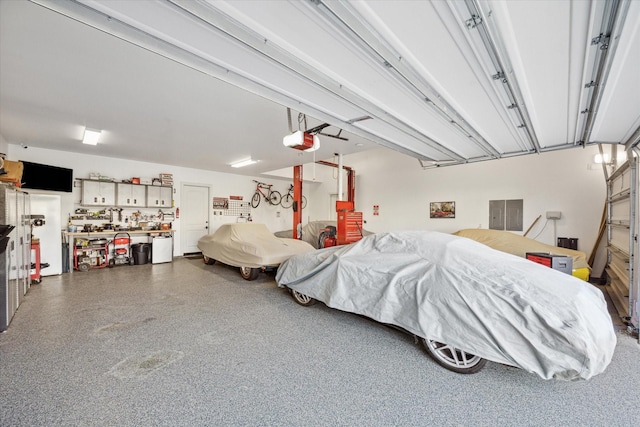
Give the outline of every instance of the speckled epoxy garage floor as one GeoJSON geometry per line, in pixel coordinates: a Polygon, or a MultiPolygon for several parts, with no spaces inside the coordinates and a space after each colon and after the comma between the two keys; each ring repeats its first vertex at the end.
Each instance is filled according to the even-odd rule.
{"type": "Polygon", "coordinates": [[[7,332],[0,335],[0,426],[96,425],[101,426],[156,425],[171,426],[302,425],[387,426],[596,426],[637,425],[640,397],[640,348],[635,340],[621,331],[614,360],[605,373],[583,382],[546,381],[521,370],[490,362],[481,373],[466,376],[449,372],[430,361],[410,336],[355,315],[332,310],[320,304],[310,307],[299,306],[265,273],[253,282],[243,281],[236,270],[221,265],[205,266],[201,260],[180,258],[169,264],[126,266],[44,278],[41,284],[33,286],[7,332]]]}

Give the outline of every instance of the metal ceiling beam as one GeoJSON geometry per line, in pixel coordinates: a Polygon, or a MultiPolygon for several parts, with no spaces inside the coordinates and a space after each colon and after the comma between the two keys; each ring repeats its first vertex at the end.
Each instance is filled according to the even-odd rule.
{"type": "Polygon", "coordinates": [[[624,143],[625,147],[625,150],[628,152],[633,149],[638,148],[639,145],[640,147],[640,127],[638,127],[628,140],[624,143]]]}
{"type": "MultiPolygon", "coordinates": [[[[369,115],[388,124],[406,135],[408,139],[402,143],[384,138],[354,125],[357,121],[352,118],[344,119],[314,105],[313,100],[305,100],[286,93],[262,82],[250,78],[244,73],[237,72],[220,63],[188,50],[184,45],[177,46],[170,37],[150,33],[148,28],[142,29],[131,19],[133,23],[125,22],[128,17],[109,8],[119,6],[119,3],[102,3],[91,0],[70,0],[66,1],[44,0],[30,0],[31,2],[173,61],[263,97],[284,106],[292,107],[321,121],[331,123],[346,131],[370,140],[375,143],[416,158],[429,159],[429,155],[417,146],[419,142],[439,152],[446,158],[461,158],[457,154],[433,141],[423,134],[416,132],[406,124],[385,116],[385,112],[375,106],[363,110],[356,102],[337,94],[340,99],[345,100],[361,112],[359,117],[369,115]],[[374,116],[371,111],[376,111],[379,115],[374,116]]],[[[303,79],[309,85],[320,85],[312,79],[317,78],[326,85],[333,85],[332,93],[338,92],[347,93],[348,91],[335,82],[328,82],[307,67],[307,76],[299,72],[302,64],[291,64],[296,59],[290,56],[281,58],[289,64],[282,67],[283,72],[288,74],[291,78],[303,79]]],[[[207,22],[189,12],[190,6],[218,14],[217,24],[223,28],[229,22],[234,22],[231,18],[214,9],[200,3],[165,0],[154,4],[158,7],[169,5],[174,8],[176,13],[182,13],[206,23],[207,22]]],[[[263,39],[258,40],[256,34],[242,27],[235,26],[239,33],[245,33],[251,44],[232,37],[239,49],[251,50],[266,57],[269,51],[276,52],[277,48],[263,39]]],[[[223,31],[215,25],[210,25],[212,30],[223,31]]]]}
{"type": "Polygon", "coordinates": [[[600,103],[602,98],[618,43],[619,37],[615,37],[623,27],[629,6],[629,0],[608,0],[604,6],[605,8],[600,25],[599,35],[592,39],[591,45],[593,49],[598,49],[594,58],[591,78],[590,82],[584,82],[584,89],[589,91],[588,95],[587,108],[579,113],[587,115],[583,127],[580,140],[577,143],[585,144],[590,142],[591,134],[600,103]]]}
{"type": "Polygon", "coordinates": [[[358,45],[362,52],[366,53],[372,61],[373,65],[385,70],[388,75],[403,85],[421,101],[425,103],[445,122],[476,145],[489,156],[496,158],[500,158],[500,153],[443,98],[409,62],[391,47],[388,43],[384,43],[384,37],[374,30],[349,2],[318,0],[308,3],[317,5],[317,12],[321,13],[339,31],[346,37],[358,45]]]}
{"type": "Polygon", "coordinates": [[[467,26],[472,30],[477,30],[488,54],[495,68],[495,73],[490,78],[503,84],[504,90],[509,100],[509,105],[505,105],[504,108],[513,111],[520,122],[517,127],[523,130],[534,151],[539,153],[541,150],[534,128],[522,96],[520,88],[514,74],[509,72],[512,68],[506,49],[502,46],[501,39],[498,31],[489,15],[485,13],[479,3],[479,0],[464,0],[471,17],[467,22],[467,26]]]}
{"type": "MultiPolygon", "coordinates": [[[[222,32],[239,44],[253,50],[254,54],[262,56],[278,64],[286,73],[293,73],[306,80],[308,84],[321,88],[332,96],[344,101],[361,110],[363,114],[391,126],[410,137],[419,141],[448,158],[461,159],[462,157],[439,142],[428,136],[369,100],[360,96],[342,84],[331,79],[271,42],[262,35],[258,34],[232,18],[212,4],[202,4],[187,0],[165,0],[175,5],[199,20],[217,30],[222,32]]],[[[357,134],[362,134],[352,129],[362,129],[353,125],[354,121],[333,116],[332,120],[325,120],[334,125],[357,134]]],[[[384,146],[395,149],[403,147],[405,152],[412,149],[393,141],[384,140],[384,146]]],[[[304,100],[300,94],[302,102],[306,105],[311,105],[314,100],[304,100]]],[[[414,157],[427,157],[424,153],[414,152],[414,157]]],[[[378,142],[383,139],[378,137],[372,141],[378,142]]],[[[307,4],[294,2],[295,5],[307,4]]],[[[325,115],[330,113],[325,111],[325,115]]]]}

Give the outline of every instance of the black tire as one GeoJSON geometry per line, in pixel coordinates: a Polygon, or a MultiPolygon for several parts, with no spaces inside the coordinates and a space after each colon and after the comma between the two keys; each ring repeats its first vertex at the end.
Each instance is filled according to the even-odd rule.
{"type": "Polygon", "coordinates": [[[309,306],[314,305],[317,301],[314,299],[297,291],[293,289],[290,289],[293,299],[299,304],[303,306],[309,306]]]}
{"type": "Polygon", "coordinates": [[[272,191],[269,196],[269,203],[274,206],[280,204],[282,198],[281,194],[277,191],[272,191]]]}
{"type": "Polygon", "coordinates": [[[85,272],[91,269],[91,265],[87,263],[80,263],[78,266],[78,270],[81,271],[85,272]]]}
{"type": "Polygon", "coordinates": [[[261,195],[259,192],[255,192],[251,200],[251,204],[252,208],[256,208],[259,206],[261,199],[261,195]]]}
{"type": "Polygon", "coordinates": [[[209,265],[214,265],[216,261],[216,260],[209,257],[203,254],[203,260],[204,264],[209,265]]]}
{"type": "Polygon", "coordinates": [[[260,270],[259,268],[241,267],[239,268],[242,278],[248,281],[250,281],[254,280],[258,277],[260,270]]]}
{"type": "Polygon", "coordinates": [[[471,374],[479,372],[486,364],[487,360],[480,357],[466,352],[460,349],[432,340],[426,339],[419,337],[423,347],[429,356],[437,363],[447,369],[460,374],[471,374]]]}
{"type": "MultiPolygon", "coordinates": [[[[289,208],[293,207],[293,202],[294,200],[292,195],[288,194],[281,198],[281,206],[286,209],[289,208]]],[[[305,196],[302,196],[302,209],[306,208],[307,204],[307,200],[305,196]]]]}
{"type": "Polygon", "coordinates": [[[293,196],[290,194],[286,194],[281,200],[281,206],[286,209],[292,207],[293,203],[293,196]]]}
{"type": "Polygon", "coordinates": [[[128,261],[129,265],[131,265],[131,266],[135,264],[135,260],[133,256],[131,256],[128,261]]]}
{"type": "Polygon", "coordinates": [[[113,268],[115,265],[115,261],[114,259],[110,259],[108,262],[108,268],[113,268]]]}

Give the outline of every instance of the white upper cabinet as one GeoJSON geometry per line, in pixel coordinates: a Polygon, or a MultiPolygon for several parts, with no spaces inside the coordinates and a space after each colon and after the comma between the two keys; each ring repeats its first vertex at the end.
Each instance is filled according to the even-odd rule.
{"type": "Polygon", "coordinates": [[[113,206],[115,202],[116,186],[114,182],[104,181],[82,180],[82,197],[81,204],[91,206],[113,206]]]}
{"type": "Polygon", "coordinates": [[[146,186],[144,185],[123,183],[117,183],[117,192],[116,205],[124,207],[146,207],[146,186]]]}

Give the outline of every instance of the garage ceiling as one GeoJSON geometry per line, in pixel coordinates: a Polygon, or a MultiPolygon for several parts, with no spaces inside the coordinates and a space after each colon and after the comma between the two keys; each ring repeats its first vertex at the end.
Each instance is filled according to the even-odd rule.
{"type": "Polygon", "coordinates": [[[354,1],[350,2],[311,0],[289,1],[62,1],[0,1],[0,132],[8,141],[71,152],[75,151],[228,172],[230,163],[250,156],[260,163],[234,172],[257,174],[302,163],[365,150],[380,145],[414,156],[425,167],[472,162],[600,143],[633,144],[640,138],[640,1],[354,1]],[[307,129],[328,122],[322,133],[348,139],[320,135],[321,149],[313,155],[282,147],[282,139],[290,130],[286,107],[292,108],[292,130],[307,129]],[[84,126],[105,130],[98,147],[85,147],[79,143],[84,126]]]}

